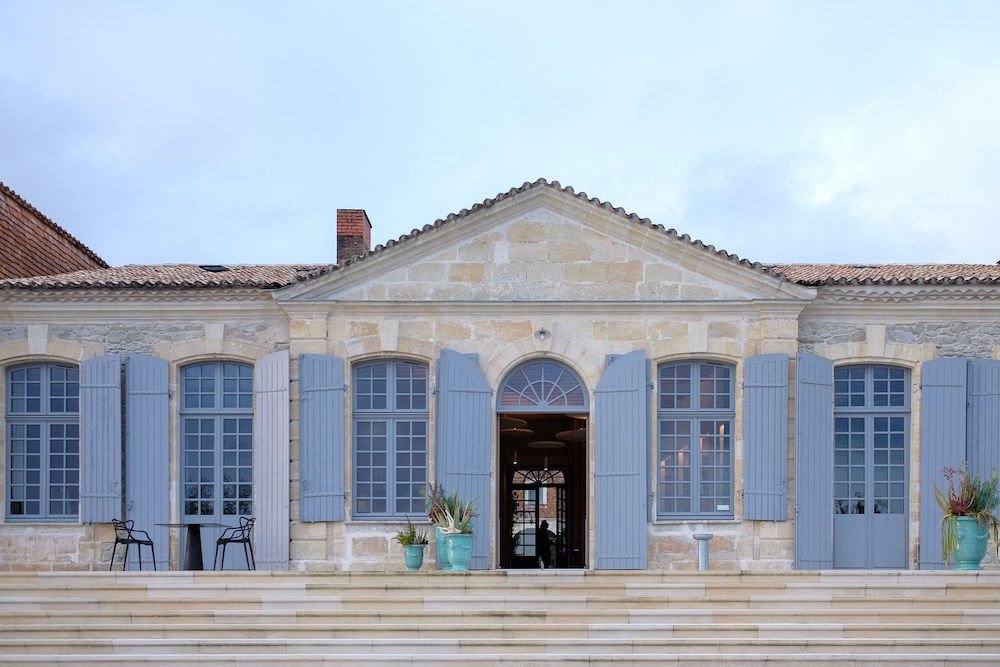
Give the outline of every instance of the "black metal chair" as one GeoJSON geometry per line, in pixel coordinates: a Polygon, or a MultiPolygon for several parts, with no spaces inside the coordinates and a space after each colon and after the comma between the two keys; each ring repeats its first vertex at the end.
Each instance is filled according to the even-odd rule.
{"type": "Polygon", "coordinates": [[[112,521],[116,535],[109,567],[109,571],[113,569],[117,547],[121,544],[125,544],[125,552],[122,567],[124,571],[127,567],[127,562],[130,546],[135,544],[139,553],[139,569],[142,570],[142,561],[141,550],[142,546],[148,546],[151,551],[154,570],[156,570],[155,546],[147,531],[134,529],[132,519],[124,522],[114,518],[112,521]]]}
{"type": "Polygon", "coordinates": [[[256,570],[252,544],[252,531],[255,521],[254,517],[241,517],[239,526],[226,528],[217,540],[215,558],[213,562],[213,569],[224,569],[224,564],[226,547],[231,544],[243,544],[244,551],[249,569],[256,570]],[[221,563],[219,557],[220,547],[222,551],[221,563]]]}

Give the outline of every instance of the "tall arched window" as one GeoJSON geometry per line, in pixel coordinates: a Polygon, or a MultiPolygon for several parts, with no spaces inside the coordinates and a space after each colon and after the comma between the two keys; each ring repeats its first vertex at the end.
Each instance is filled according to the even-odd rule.
{"type": "Polygon", "coordinates": [[[424,493],[427,481],[428,427],[428,368],[426,364],[403,360],[382,359],[358,364],[353,367],[353,409],[352,413],[353,469],[353,516],[361,518],[402,518],[426,514],[424,493]]]}
{"type": "Polygon", "coordinates": [[[731,366],[708,362],[682,362],[661,365],[658,370],[657,409],[657,518],[678,518],[704,516],[733,517],[732,444],[734,413],[734,372],[731,366]]]}
{"type": "Polygon", "coordinates": [[[79,514],[79,368],[49,362],[12,367],[7,373],[6,392],[7,455],[7,519],[12,520],[75,520],[79,514]]]}
{"type": "Polygon", "coordinates": [[[212,519],[220,521],[225,517],[249,516],[253,514],[253,368],[245,363],[212,361],[185,366],[181,372],[181,422],[182,512],[186,521],[203,522],[212,519]]]}

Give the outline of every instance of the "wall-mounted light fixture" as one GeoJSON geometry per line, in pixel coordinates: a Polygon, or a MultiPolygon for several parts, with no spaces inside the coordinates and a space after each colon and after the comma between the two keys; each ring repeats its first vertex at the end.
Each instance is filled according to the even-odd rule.
{"type": "Polygon", "coordinates": [[[542,327],[534,332],[534,335],[538,340],[543,341],[548,340],[552,335],[551,331],[543,327],[542,327]]]}

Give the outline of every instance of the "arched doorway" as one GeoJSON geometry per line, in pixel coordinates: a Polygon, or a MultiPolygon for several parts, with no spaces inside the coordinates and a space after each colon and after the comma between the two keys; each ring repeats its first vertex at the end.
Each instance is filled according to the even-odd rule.
{"type": "Polygon", "coordinates": [[[497,398],[499,491],[498,544],[500,568],[538,568],[542,566],[560,568],[580,568],[586,565],[587,523],[586,509],[588,393],[578,375],[562,362],[538,359],[523,363],[510,372],[501,385],[497,398]]]}

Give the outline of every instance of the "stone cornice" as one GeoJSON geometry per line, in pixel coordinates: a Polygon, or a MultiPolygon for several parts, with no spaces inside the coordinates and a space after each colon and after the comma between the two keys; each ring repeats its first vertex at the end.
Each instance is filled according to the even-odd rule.
{"type": "Polygon", "coordinates": [[[0,322],[92,322],[118,318],[132,320],[190,319],[201,321],[216,321],[251,318],[268,318],[281,317],[281,309],[276,306],[270,292],[253,289],[193,290],[98,290],[77,290],[0,292],[0,322]]]}
{"type": "Polygon", "coordinates": [[[803,316],[809,318],[821,317],[842,318],[849,320],[864,318],[878,320],[909,318],[916,320],[953,320],[958,319],[981,320],[997,320],[1000,316],[1000,290],[995,286],[974,285],[966,286],[910,286],[890,287],[873,285],[853,287],[820,287],[816,300],[804,309],[803,316]]]}
{"type": "Polygon", "coordinates": [[[684,317],[692,319],[713,318],[762,318],[795,319],[807,305],[803,300],[783,300],[721,301],[521,301],[513,302],[491,301],[405,302],[389,301],[345,302],[282,302],[278,304],[294,319],[314,319],[322,317],[394,317],[435,316],[498,318],[510,318],[572,316],[608,318],[618,316],[648,317],[654,315],[676,318],[684,317]]]}

